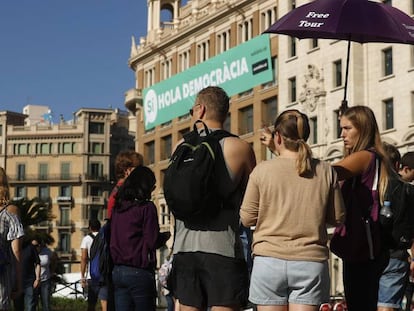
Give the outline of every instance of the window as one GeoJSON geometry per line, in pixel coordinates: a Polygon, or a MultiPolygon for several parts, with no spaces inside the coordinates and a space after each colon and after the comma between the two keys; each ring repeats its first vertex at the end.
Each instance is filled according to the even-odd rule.
{"type": "Polygon", "coordinates": [[[218,54],[227,51],[230,47],[230,38],[231,38],[230,34],[230,30],[227,30],[218,35],[217,40],[218,38],[217,52],[218,54]]]}
{"type": "Polygon", "coordinates": [[[89,125],[89,133],[92,134],[104,134],[104,123],[100,122],[90,122],[89,125]]]}
{"type": "Polygon", "coordinates": [[[252,23],[253,25],[253,20],[251,19],[249,19],[243,22],[244,23],[239,24],[239,43],[242,43],[247,41],[251,39],[253,35],[253,28],[252,23]]]}
{"type": "Polygon", "coordinates": [[[69,226],[71,225],[70,208],[69,206],[61,206],[60,209],[60,225],[63,226],[69,226]]]}
{"type": "Polygon", "coordinates": [[[104,144],[100,142],[91,142],[90,145],[90,153],[95,154],[103,154],[104,152],[104,144]]]}
{"type": "Polygon", "coordinates": [[[317,117],[313,117],[309,119],[310,123],[310,135],[309,140],[310,144],[317,144],[318,142],[318,126],[317,117]]]}
{"type": "Polygon", "coordinates": [[[94,186],[92,185],[90,189],[90,195],[93,196],[101,196],[103,195],[103,191],[102,187],[98,186],[94,186]]]}
{"type": "Polygon", "coordinates": [[[148,87],[153,86],[151,85],[155,84],[155,68],[150,68],[144,72],[145,80],[145,86],[148,87]]]}
{"type": "Polygon", "coordinates": [[[41,144],[37,144],[37,149],[38,147],[37,154],[51,154],[51,152],[52,144],[48,143],[39,143],[41,144]]]}
{"type": "Polygon", "coordinates": [[[48,164],[46,163],[39,163],[39,174],[38,178],[41,180],[47,180],[48,176],[48,164]]]}
{"type": "Polygon", "coordinates": [[[91,179],[98,180],[96,179],[101,179],[103,176],[103,164],[99,162],[94,162],[96,163],[90,163],[90,175],[91,179]]]}
{"type": "Polygon", "coordinates": [[[190,67],[190,51],[188,50],[186,51],[185,51],[180,54],[179,55],[179,71],[184,71],[190,67]]]}
{"type": "Polygon", "coordinates": [[[291,77],[288,82],[289,90],[289,102],[292,103],[296,102],[296,91],[297,93],[296,86],[296,77],[291,77]]]}
{"type": "Polygon", "coordinates": [[[272,8],[267,10],[266,11],[261,13],[261,20],[262,28],[262,32],[268,29],[277,19],[277,12],[276,8],[272,8]]]}
{"type": "Polygon", "coordinates": [[[161,70],[162,78],[163,79],[167,79],[171,77],[172,75],[172,59],[166,59],[165,61],[161,62],[162,72],[161,70]]]}
{"type": "Polygon", "coordinates": [[[392,5],[392,0],[382,0],[383,3],[387,5],[392,5]]]}
{"type": "Polygon", "coordinates": [[[262,120],[265,126],[272,126],[276,118],[278,108],[277,106],[278,102],[278,98],[276,96],[265,100],[263,104],[263,113],[262,120]]]}
{"type": "Polygon", "coordinates": [[[207,41],[201,43],[197,45],[197,63],[200,63],[208,59],[209,59],[209,40],[205,40],[207,41]]]}
{"type": "Polygon", "coordinates": [[[26,165],[24,164],[17,164],[17,180],[22,181],[26,179],[25,171],[26,165]]]}
{"type": "Polygon", "coordinates": [[[393,103],[393,99],[391,98],[383,101],[384,105],[385,115],[385,130],[391,129],[394,128],[394,116],[393,103]]]}
{"type": "Polygon", "coordinates": [[[276,56],[274,57],[272,57],[272,70],[274,79],[271,81],[265,84],[263,84],[263,88],[270,87],[278,84],[278,57],[276,56]]]}
{"type": "Polygon", "coordinates": [[[382,51],[383,55],[383,70],[384,76],[392,75],[393,73],[393,61],[392,48],[387,48],[382,51]]]}
{"type": "Polygon", "coordinates": [[[3,126],[4,125],[0,124],[0,137],[3,136],[3,126]]]}
{"type": "Polygon", "coordinates": [[[24,186],[16,186],[15,189],[15,197],[20,199],[21,198],[26,198],[26,187],[24,186]]]}
{"type": "Polygon", "coordinates": [[[60,144],[60,152],[64,154],[73,154],[74,150],[74,143],[68,142],[64,142],[60,144]]]}
{"type": "Polygon", "coordinates": [[[66,232],[60,232],[59,235],[59,244],[58,249],[62,252],[66,253],[70,253],[71,251],[70,237],[70,233],[66,232]]]}
{"type": "Polygon", "coordinates": [[[241,135],[253,132],[253,106],[251,105],[244,108],[240,109],[240,125],[239,134],[241,135]]]}
{"type": "Polygon", "coordinates": [[[89,217],[90,221],[92,219],[96,220],[95,219],[102,221],[103,219],[103,208],[101,206],[95,205],[91,205],[90,208],[89,213],[89,217]]]}
{"type": "Polygon", "coordinates": [[[162,147],[161,145],[161,160],[165,160],[170,158],[172,151],[172,136],[170,135],[168,135],[161,138],[162,147]]]}
{"type": "Polygon", "coordinates": [[[63,162],[62,164],[61,162],[61,167],[60,172],[61,176],[59,177],[63,180],[67,180],[70,179],[70,163],[68,162],[63,162]]]}
{"type": "Polygon", "coordinates": [[[314,38],[310,40],[310,47],[311,49],[315,49],[318,48],[319,44],[318,43],[318,39],[316,38],[314,38]]]}
{"type": "Polygon", "coordinates": [[[40,185],[42,186],[38,186],[38,197],[42,200],[48,200],[50,197],[49,190],[49,186],[45,185],[40,185]]]}
{"type": "Polygon", "coordinates": [[[339,110],[340,109],[336,110],[335,109],[333,117],[334,127],[333,127],[335,131],[334,136],[336,138],[340,138],[342,129],[341,130],[340,123],[340,115],[339,110]]]}
{"type": "Polygon", "coordinates": [[[64,185],[60,187],[59,196],[64,197],[71,197],[72,195],[72,190],[71,186],[67,185],[64,185]]]}
{"type": "Polygon", "coordinates": [[[155,162],[155,143],[156,142],[152,141],[145,144],[144,153],[144,159],[146,159],[147,165],[150,164],[154,164],[155,162]]]}
{"type": "Polygon", "coordinates": [[[21,155],[27,155],[29,151],[29,144],[23,143],[19,144],[15,144],[14,147],[14,154],[21,155]]]}
{"type": "Polygon", "coordinates": [[[334,77],[334,87],[338,87],[342,86],[342,61],[340,60],[338,60],[333,63],[334,77]]]}
{"type": "Polygon", "coordinates": [[[295,57],[296,55],[296,38],[292,37],[289,37],[289,49],[288,53],[289,57],[295,57]]]}

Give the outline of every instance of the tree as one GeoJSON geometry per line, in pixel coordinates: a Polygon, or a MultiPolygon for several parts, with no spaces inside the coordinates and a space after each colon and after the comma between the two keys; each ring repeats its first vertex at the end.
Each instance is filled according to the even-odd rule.
{"type": "Polygon", "coordinates": [[[54,239],[49,232],[41,231],[37,231],[33,229],[33,226],[36,226],[44,222],[48,222],[56,217],[52,214],[52,209],[51,205],[49,201],[45,201],[36,197],[32,199],[22,198],[24,199],[14,200],[12,203],[18,207],[20,219],[24,228],[27,239],[32,239],[34,238],[39,239],[50,245],[50,244],[54,243],[54,239]]]}

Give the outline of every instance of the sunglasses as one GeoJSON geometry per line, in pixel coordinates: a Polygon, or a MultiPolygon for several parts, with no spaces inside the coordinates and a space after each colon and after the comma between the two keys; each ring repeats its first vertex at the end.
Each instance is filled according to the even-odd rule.
{"type": "Polygon", "coordinates": [[[190,110],[189,108],[189,112],[190,116],[193,116],[194,112],[194,108],[197,106],[200,106],[202,104],[195,104],[190,110]]]}

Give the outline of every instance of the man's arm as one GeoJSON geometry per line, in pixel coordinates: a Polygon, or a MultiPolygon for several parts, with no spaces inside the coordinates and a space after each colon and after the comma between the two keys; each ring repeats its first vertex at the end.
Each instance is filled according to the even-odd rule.
{"type": "Polygon", "coordinates": [[[81,251],[81,283],[82,287],[85,287],[86,285],[87,267],[87,266],[89,259],[88,255],[88,251],[86,248],[82,248],[81,251]]]}
{"type": "Polygon", "coordinates": [[[223,152],[224,157],[227,165],[231,171],[242,185],[243,189],[246,187],[248,178],[251,172],[256,164],[256,160],[254,152],[251,147],[250,144],[243,140],[235,137],[230,137],[225,139],[224,143],[223,152]]]}
{"type": "Polygon", "coordinates": [[[15,270],[16,282],[14,290],[12,293],[12,297],[13,299],[19,297],[22,292],[22,280],[21,253],[21,238],[11,240],[11,244],[12,252],[15,262],[15,270]]]}

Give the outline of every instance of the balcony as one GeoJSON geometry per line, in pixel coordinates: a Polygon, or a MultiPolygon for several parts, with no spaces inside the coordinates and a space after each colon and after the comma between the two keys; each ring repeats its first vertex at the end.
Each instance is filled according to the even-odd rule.
{"type": "Polygon", "coordinates": [[[84,177],[86,181],[91,181],[108,182],[109,180],[107,175],[103,175],[89,174],[85,174],[84,177]]]}
{"type": "Polygon", "coordinates": [[[105,201],[105,198],[101,196],[87,196],[86,200],[86,204],[91,205],[104,205],[105,201]]]}
{"type": "Polygon", "coordinates": [[[143,105],[143,101],[142,94],[141,90],[140,90],[133,88],[134,89],[130,89],[125,92],[125,102],[124,104],[126,108],[130,111],[135,114],[135,113],[137,109],[137,104],[141,106],[143,105]]]}
{"type": "Polygon", "coordinates": [[[72,201],[72,197],[70,196],[60,196],[56,198],[57,202],[60,203],[71,203],[72,201]]]}
{"type": "Polygon", "coordinates": [[[9,175],[9,181],[11,185],[16,184],[39,183],[48,183],[52,182],[67,183],[76,183],[81,181],[81,176],[78,174],[69,175],[67,174],[27,174],[25,175],[9,175]]]}
{"type": "Polygon", "coordinates": [[[75,223],[71,221],[67,220],[57,220],[55,224],[56,228],[59,230],[61,230],[73,232],[75,231],[75,223]]]}

